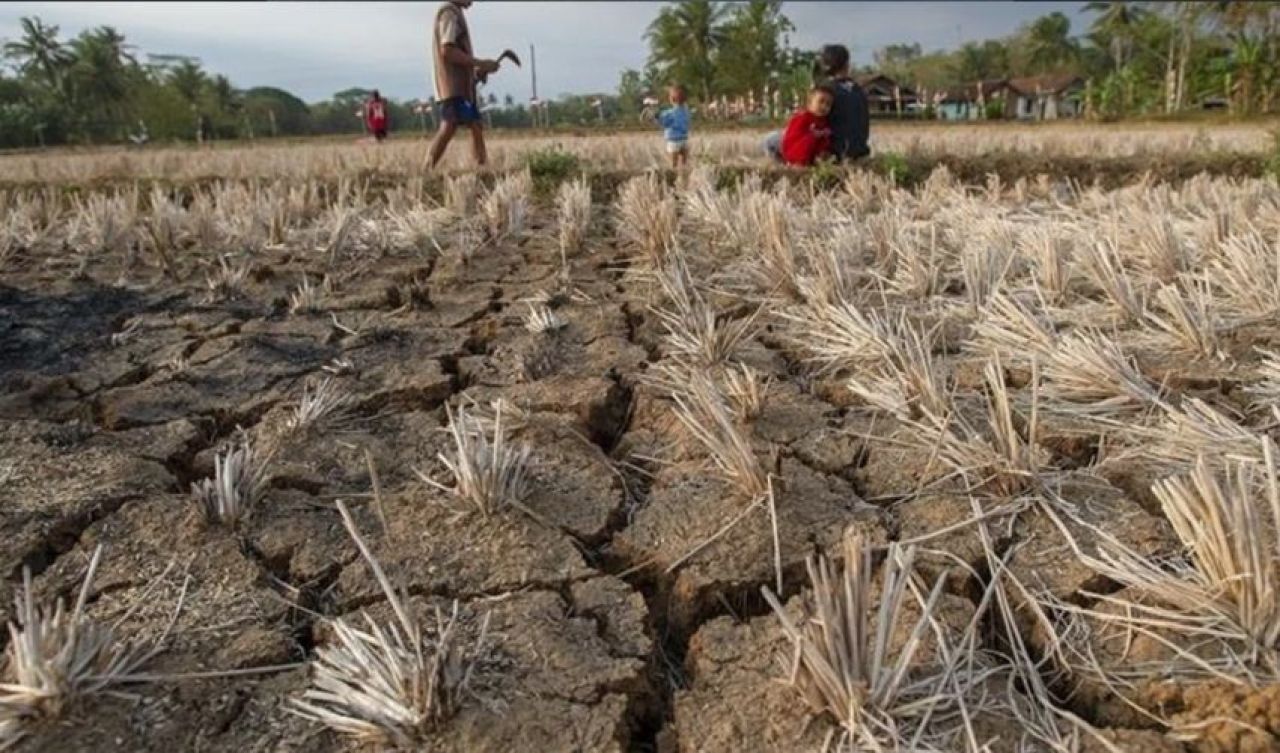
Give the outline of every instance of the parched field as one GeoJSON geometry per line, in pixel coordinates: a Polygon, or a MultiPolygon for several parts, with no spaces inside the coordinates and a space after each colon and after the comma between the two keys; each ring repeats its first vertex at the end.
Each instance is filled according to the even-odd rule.
{"type": "Polygon", "coordinates": [[[1195,164],[1205,152],[1256,161],[1271,143],[1262,127],[885,127],[875,145],[935,167],[923,176],[856,168],[811,184],[805,174],[768,168],[756,154],[759,134],[716,134],[699,141],[691,173],[659,172],[661,143],[639,136],[496,140],[490,172],[421,178],[419,143],[18,155],[0,157],[0,621],[10,621],[0,673],[0,747],[37,751],[791,751],[830,750],[1242,752],[1280,750],[1280,492],[1273,441],[1280,419],[1280,189],[1274,180],[1223,174],[1094,182],[1086,170],[1105,159],[1195,164]],[[560,182],[523,170],[524,154],[556,143],[578,155],[588,175],[560,182]],[[968,180],[994,151],[1046,169],[968,180]]]}

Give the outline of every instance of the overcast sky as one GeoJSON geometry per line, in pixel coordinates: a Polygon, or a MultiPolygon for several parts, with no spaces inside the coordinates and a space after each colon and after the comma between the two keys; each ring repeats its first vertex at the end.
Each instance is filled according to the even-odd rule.
{"type": "MultiPolygon", "coordinates": [[[[429,27],[438,3],[270,2],[0,2],[0,38],[18,37],[20,16],[35,16],[60,27],[63,39],[96,25],[113,24],[140,52],[188,54],[199,58],[207,70],[226,74],[239,89],[268,84],[289,90],[310,103],[352,86],[379,88],[389,97],[407,99],[429,95],[429,27]]],[[[526,59],[524,71],[504,68],[487,89],[500,97],[508,93],[523,101],[531,95],[527,55],[530,43],[536,45],[540,96],[614,91],[621,69],[642,67],[647,53],[642,33],[661,5],[656,2],[506,2],[478,0],[468,13],[477,54],[490,57],[510,46],[526,59]]],[[[1058,10],[1071,18],[1073,33],[1082,33],[1088,19],[1078,2],[787,2],[783,9],[797,27],[791,42],[810,49],[828,41],[849,44],[858,63],[870,63],[872,50],[894,42],[918,42],[927,50],[953,48],[962,42],[1006,35],[1033,18],[1058,10]]]]}

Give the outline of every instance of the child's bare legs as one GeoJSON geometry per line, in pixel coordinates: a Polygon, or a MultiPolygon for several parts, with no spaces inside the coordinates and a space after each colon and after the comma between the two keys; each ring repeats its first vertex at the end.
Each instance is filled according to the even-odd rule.
{"type": "Polygon", "coordinates": [[[688,148],[686,144],[683,148],[675,149],[669,149],[669,154],[671,161],[671,166],[673,170],[678,170],[683,166],[687,166],[688,162],[688,148]]]}

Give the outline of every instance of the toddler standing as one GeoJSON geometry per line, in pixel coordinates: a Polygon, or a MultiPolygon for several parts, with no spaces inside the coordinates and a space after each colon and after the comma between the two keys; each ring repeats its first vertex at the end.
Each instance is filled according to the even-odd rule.
{"type": "Polygon", "coordinates": [[[690,113],[686,103],[686,93],[681,85],[673,85],[667,90],[671,107],[659,112],[656,118],[657,122],[663,127],[667,153],[670,155],[673,170],[688,164],[688,142],[690,122],[690,113]]]}

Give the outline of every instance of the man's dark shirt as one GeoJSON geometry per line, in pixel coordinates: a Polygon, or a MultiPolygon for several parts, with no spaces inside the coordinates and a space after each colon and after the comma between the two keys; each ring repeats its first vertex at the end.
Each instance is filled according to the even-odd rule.
{"type": "Polygon", "coordinates": [[[831,130],[831,153],[837,160],[856,159],[869,155],[869,107],[865,93],[854,80],[846,78],[839,78],[828,81],[835,89],[835,96],[829,118],[831,130]]]}

